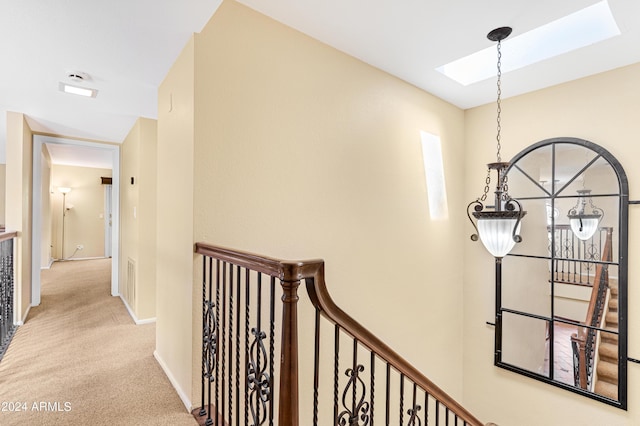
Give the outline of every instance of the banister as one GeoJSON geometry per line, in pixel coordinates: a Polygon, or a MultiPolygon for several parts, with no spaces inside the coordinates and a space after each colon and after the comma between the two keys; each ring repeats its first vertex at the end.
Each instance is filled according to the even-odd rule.
{"type": "Polygon", "coordinates": [[[324,272],[324,260],[314,260],[290,262],[199,242],[195,247],[196,253],[224,261],[240,267],[278,277],[281,281],[284,293],[282,297],[283,305],[283,350],[281,364],[281,396],[284,390],[291,393],[292,400],[281,401],[279,425],[298,425],[297,385],[298,379],[297,369],[298,365],[297,358],[297,287],[304,280],[308,295],[316,311],[336,325],[393,368],[420,387],[433,398],[443,404],[467,425],[482,426],[481,422],[400,355],[335,304],[327,290],[324,272]]]}
{"type": "Polygon", "coordinates": [[[15,231],[12,231],[8,232],[1,232],[0,235],[0,242],[16,237],[17,237],[18,233],[15,231]]]}
{"type": "MultiPolygon", "coordinates": [[[[596,350],[594,336],[595,332],[593,328],[580,327],[577,334],[572,335],[572,342],[576,342],[578,353],[579,384],[582,389],[587,389],[591,381],[591,375],[589,371],[596,350]],[[588,357],[587,352],[591,352],[588,357]]],[[[604,307],[602,303],[598,303],[600,298],[605,297],[608,284],[608,273],[606,265],[598,264],[596,267],[596,271],[590,299],[585,320],[586,324],[592,327],[599,327],[604,307]]],[[[605,243],[601,261],[608,262],[612,260],[612,228],[603,228],[607,230],[605,243]]]]}
{"type": "Polygon", "coordinates": [[[334,303],[328,292],[324,278],[324,264],[313,277],[305,280],[306,288],[312,303],[329,320],[338,325],[362,344],[426,391],[437,400],[443,403],[459,416],[462,420],[470,425],[484,425],[467,410],[423,374],[405,359],[340,308],[334,303]]]}
{"type": "Polygon", "coordinates": [[[195,244],[196,249],[196,253],[222,260],[249,269],[277,277],[283,281],[295,281],[313,277],[318,269],[325,263],[320,259],[304,261],[284,261],[247,252],[212,245],[205,243],[199,242],[195,244]]]}

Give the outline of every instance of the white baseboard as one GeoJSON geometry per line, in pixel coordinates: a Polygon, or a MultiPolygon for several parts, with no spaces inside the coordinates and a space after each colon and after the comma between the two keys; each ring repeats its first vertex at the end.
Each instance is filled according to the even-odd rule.
{"type": "Polygon", "coordinates": [[[191,400],[187,395],[181,388],[166,364],[162,359],[158,353],[155,349],[153,353],[155,358],[167,377],[179,396],[183,403],[189,413],[191,413],[193,409],[191,400]]]}
{"type": "Polygon", "coordinates": [[[136,325],[140,325],[154,323],[156,322],[156,317],[149,318],[140,320],[137,317],[121,293],[119,296],[126,308],[129,314],[134,321],[136,325]]]}
{"type": "Polygon", "coordinates": [[[55,261],[55,259],[51,258],[50,258],[47,266],[42,266],[41,268],[42,270],[46,270],[50,269],[52,265],[55,261]]]}
{"type": "Polygon", "coordinates": [[[29,305],[26,310],[24,316],[23,314],[23,318],[16,323],[15,325],[20,326],[24,325],[25,322],[29,312],[31,308],[31,305],[29,305]]]}

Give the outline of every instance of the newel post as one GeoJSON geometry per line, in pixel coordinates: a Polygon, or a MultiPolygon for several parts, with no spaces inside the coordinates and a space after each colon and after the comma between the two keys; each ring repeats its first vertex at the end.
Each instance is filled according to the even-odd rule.
{"type": "Polygon", "coordinates": [[[282,332],[281,353],[280,378],[279,409],[279,426],[298,426],[299,422],[299,403],[298,380],[298,326],[297,305],[299,298],[297,291],[300,284],[300,280],[288,281],[282,280],[281,283],[283,290],[282,332]]]}

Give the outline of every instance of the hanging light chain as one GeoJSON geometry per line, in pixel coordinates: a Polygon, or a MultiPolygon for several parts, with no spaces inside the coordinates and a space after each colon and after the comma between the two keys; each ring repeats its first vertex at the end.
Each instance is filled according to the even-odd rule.
{"type": "Polygon", "coordinates": [[[488,194],[490,190],[491,177],[490,172],[491,174],[491,169],[487,169],[487,176],[485,180],[485,186],[483,194],[479,199],[478,197],[478,201],[483,202],[485,202],[487,198],[488,194]]]}
{"type": "Polygon", "coordinates": [[[498,59],[497,64],[497,124],[497,134],[496,138],[497,144],[497,162],[501,162],[501,103],[501,44],[501,40],[498,40],[497,47],[497,55],[498,59]]]}

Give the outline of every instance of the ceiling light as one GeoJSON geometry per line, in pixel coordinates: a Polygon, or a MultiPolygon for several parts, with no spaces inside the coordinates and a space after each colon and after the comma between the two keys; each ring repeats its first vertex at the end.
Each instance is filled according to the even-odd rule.
{"type": "MultiPolygon", "coordinates": [[[[621,34],[612,14],[607,1],[600,2],[520,35],[504,43],[504,51],[508,58],[504,63],[503,72],[509,72],[607,39],[621,34]]],[[[488,48],[439,67],[436,70],[459,83],[465,86],[490,78],[495,70],[493,60],[493,48],[488,48]]]]}
{"type": "Polygon", "coordinates": [[[510,252],[514,245],[523,239],[519,236],[521,220],[526,213],[518,201],[509,197],[506,173],[511,163],[502,161],[500,153],[501,145],[501,52],[501,42],[512,33],[511,27],[501,27],[490,32],[487,36],[491,41],[497,41],[497,137],[497,161],[488,165],[487,176],[483,195],[470,203],[467,208],[467,214],[476,231],[471,237],[472,241],[477,241],[479,237],[488,251],[499,260],[510,252]],[[484,206],[490,189],[491,179],[491,170],[496,170],[498,177],[495,192],[495,206],[484,206]],[[472,219],[472,215],[477,219],[477,226],[472,219]],[[474,212],[470,212],[472,205],[474,212]]]}
{"type": "Polygon", "coordinates": [[[604,211],[600,208],[594,205],[591,196],[591,190],[587,189],[577,190],[579,197],[577,205],[570,209],[568,216],[570,220],[570,225],[575,235],[581,240],[585,241],[590,239],[595,233],[604,215],[604,211]],[[587,201],[591,209],[590,213],[587,209],[586,211],[587,201]]]}
{"type": "Polygon", "coordinates": [[[60,82],[59,85],[59,89],[63,92],[82,96],[95,98],[98,92],[96,89],[84,88],[79,86],[71,85],[66,83],[60,82]]]}

